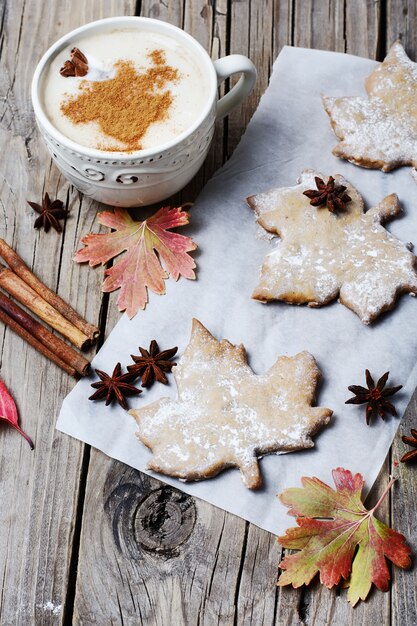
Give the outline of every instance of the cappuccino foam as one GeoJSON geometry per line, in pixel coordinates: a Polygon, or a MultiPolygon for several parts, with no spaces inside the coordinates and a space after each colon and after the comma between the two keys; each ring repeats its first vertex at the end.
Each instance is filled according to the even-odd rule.
{"type": "Polygon", "coordinates": [[[209,96],[209,87],[202,68],[190,50],[173,38],[159,33],[136,29],[116,29],[111,32],[83,37],[65,47],[51,62],[43,80],[43,102],[45,111],[51,122],[59,131],[73,141],[86,147],[117,152],[127,152],[158,147],[178,137],[196,121],[205,107],[209,96]],[[86,57],[88,62],[88,73],[82,77],[60,75],[60,69],[70,56],[70,52],[75,44],[86,57]],[[122,82],[121,68],[125,69],[126,77],[131,76],[133,80],[122,82]],[[146,85],[146,93],[141,97],[141,85],[146,85]],[[130,131],[135,141],[126,141],[130,131]],[[115,132],[124,125],[124,133],[115,132]],[[134,96],[129,92],[136,88],[134,96]],[[163,109],[158,102],[164,102],[163,109]]]}

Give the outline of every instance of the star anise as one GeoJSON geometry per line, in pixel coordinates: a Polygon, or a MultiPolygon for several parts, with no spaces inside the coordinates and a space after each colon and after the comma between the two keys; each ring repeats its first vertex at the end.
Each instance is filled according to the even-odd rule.
{"type": "Polygon", "coordinates": [[[402,441],[416,449],[412,450],[405,453],[400,460],[402,462],[408,462],[413,460],[417,460],[417,430],[412,428],[411,431],[411,437],[407,436],[402,436],[402,441]]]}
{"type": "Polygon", "coordinates": [[[385,386],[389,376],[389,372],[386,372],[378,381],[376,386],[369,370],[365,370],[367,388],[360,386],[354,385],[347,387],[355,396],[347,400],[344,404],[367,404],[366,411],[366,423],[369,425],[371,418],[375,413],[383,419],[385,418],[385,411],[396,417],[397,413],[395,407],[386,399],[398,392],[403,385],[387,388],[385,386]]]}
{"type": "Polygon", "coordinates": [[[310,199],[310,205],[319,207],[320,206],[326,206],[330,212],[335,212],[338,210],[343,210],[346,208],[346,204],[351,201],[351,197],[346,192],[347,187],[343,185],[336,186],[334,178],[330,175],[326,184],[323,179],[316,176],[315,179],[317,190],[307,190],[302,193],[310,199]]]}
{"type": "Polygon", "coordinates": [[[84,54],[75,46],[70,53],[70,60],[66,60],[63,65],[60,69],[61,76],[66,77],[74,77],[72,76],[82,77],[86,75],[88,71],[88,61],[84,54]]]}
{"type": "Polygon", "coordinates": [[[48,232],[51,226],[58,232],[62,232],[62,228],[58,220],[65,218],[69,211],[66,207],[65,209],[63,202],[58,199],[51,201],[48,193],[45,192],[41,205],[35,202],[27,201],[28,203],[39,215],[34,224],[34,228],[44,228],[45,232],[48,232]]]}
{"type": "Polygon", "coordinates": [[[158,344],[154,339],[150,344],[149,351],[139,346],[140,356],[130,355],[135,364],[127,367],[128,371],[137,375],[135,376],[141,376],[143,387],[150,387],[156,379],[159,383],[167,384],[168,382],[164,372],[171,372],[172,367],[177,365],[169,360],[176,354],[178,348],[176,347],[160,352],[158,344]]]}
{"type": "Polygon", "coordinates": [[[95,371],[101,380],[100,382],[91,383],[91,387],[98,389],[89,398],[89,400],[100,400],[105,398],[105,406],[109,405],[115,399],[123,409],[128,409],[126,396],[137,395],[143,392],[131,384],[138,377],[137,374],[131,373],[121,374],[121,364],[117,363],[111,376],[103,371],[96,369],[95,371]]]}

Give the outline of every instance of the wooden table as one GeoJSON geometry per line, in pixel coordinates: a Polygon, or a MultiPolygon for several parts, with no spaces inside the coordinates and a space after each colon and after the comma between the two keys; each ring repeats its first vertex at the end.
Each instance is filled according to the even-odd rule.
{"type": "MultiPolygon", "coordinates": [[[[188,625],[266,626],[270,624],[360,625],[389,624],[408,626],[417,624],[417,573],[394,570],[390,593],[374,592],[354,610],[347,604],[344,591],[328,590],[316,584],[307,589],[275,588],[280,550],[273,536],[236,517],[152,479],[55,430],[55,422],[62,400],[75,383],[7,330],[1,332],[1,375],[17,400],[23,426],[36,442],[34,454],[11,428],[0,428],[0,625],[9,626],[52,624],[177,626],[188,625]]],[[[101,294],[102,272],[71,262],[81,236],[95,227],[97,204],[82,196],[57,171],[39,138],[30,101],[30,84],[35,65],[48,46],[67,31],[98,18],[125,14],[147,16],[167,20],[193,34],[214,58],[230,53],[248,54],[259,70],[259,80],[247,103],[218,126],[211,152],[202,170],[181,196],[191,201],[212,173],[230,156],[266,88],[273,61],[284,44],[342,51],[382,60],[390,43],[400,37],[412,58],[417,60],[417,2],[402,0],[260,0],[105,1],[0,0],[0,22],[0,173],[1,236],[14,246],[38,276],[91,321],[99,323],[104,340],[119,317],[114,297],[101,294]],[[25,199],[38,201],[44,189],[66,201],[71,212],[62,235],[33,230],[34,216],[25,199]]],[[[379,515],[407,537],[417,547],[416,497],[417,469],[396,462],[405,449],[398,435],[369,501],[376,501],[392,470],[399,479],[379,515]]],[[[399,432],[406,432],[416,421],[416,401],[414,397],[399,432]]]]}

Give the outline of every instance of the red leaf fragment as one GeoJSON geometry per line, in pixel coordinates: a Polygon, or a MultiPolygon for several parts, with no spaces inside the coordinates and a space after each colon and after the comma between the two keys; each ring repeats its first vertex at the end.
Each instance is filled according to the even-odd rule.
{"type": "Polygon", "coordinates": [[[33,451],[34,445],[30,438],[20,427],[18,421],[18,414],[16,405],[13,398],[7,389],[3,381],[0,378],[0,419],[6,422],[20,433],[26,440],[33,451]]]}

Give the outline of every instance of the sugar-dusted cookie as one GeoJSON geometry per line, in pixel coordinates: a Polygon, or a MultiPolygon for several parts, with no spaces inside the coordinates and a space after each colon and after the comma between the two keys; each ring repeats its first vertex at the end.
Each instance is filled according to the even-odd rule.
{"type": "Polygon", "coordinates": [[[323,306],[339,296],[340,302],[355,312],[366,325],[371,322],[381,313],[393,307],[398,295],[404,292],[417,293],[416,258],[405,244],[389,233],[381,224],[399,214],[401,210],[396,194],[391,194],[365,213],[363,200],[355,188],[339,175],[335,177],[332,194],[330,177],[325,177],[311,170],[304,170],[297,186],[278,188],[247,198],[249,205],[255,210],[259,224],[266,230],[280,236],[281,240],[275,248],[265,259],[261,270],[259,283],[253,294],[254,298],[263,301],[279,300],[292,304],[308,304],[312,306],[323,306]],[[345,196],[349,197],[339,207],[336,202],[345,196]],[[329,192],[326,197],[326,186],[329,192]]]}
{"type": "Polygon", "coordinates": [[[364,167],[379,168],[386,172],[402,165],[412,165],[417,168],[417,64],[409,59],[400,43],[395,42],[385,59],[368,77],[364,83],[369,98],[357,97],[323,97],[324,106],[330,118],[333,129],[340,142],[333,150],[333,154],[364,167]]]}
{"type": "Polygon", "coordinates": [[[137,436],[154,453],[148,467],[154,471],[187,480],[198,480],[211,477],[228,467],[239,467],[245,486],[254,489],[262,485],[257,456],[279,451],[293,451],[314,446],[311,436],[330,421],[331,409],[312,406],[320,373],[313,357],[306,351],[291,357],[281,356],[265,374],[255,375],[248,364],[244,347],[233,345],[226,340],[217,341],[199,321],[193,320],[191,339],[174,372],[178,393],[178,399],[164,398],[145,407],[131,411],[139,426],[137,436]]]}

